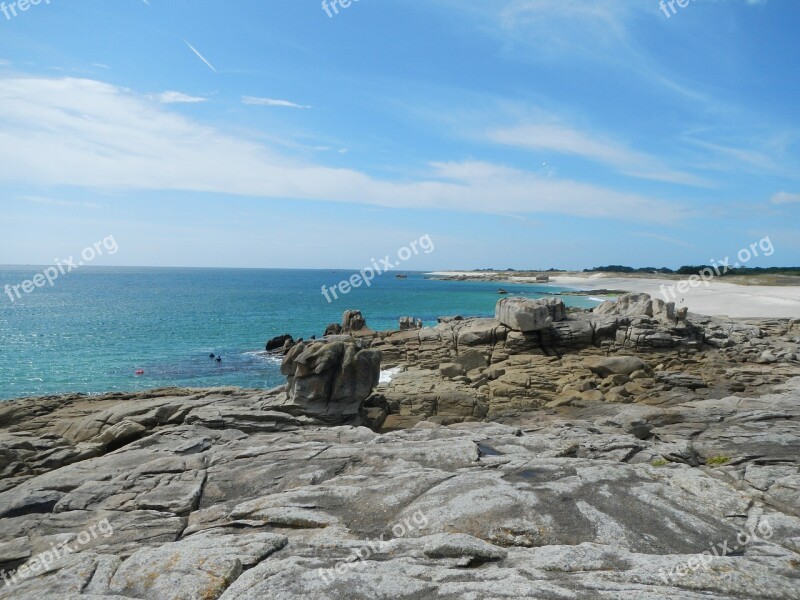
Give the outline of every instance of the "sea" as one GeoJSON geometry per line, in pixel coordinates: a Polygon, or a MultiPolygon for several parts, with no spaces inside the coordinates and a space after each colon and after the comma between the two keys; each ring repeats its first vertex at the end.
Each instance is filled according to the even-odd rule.
{"type": "MultiPolygon", "coordinates": [[[[313,270],[85,267],[66,273],[49,285],[37,288],[19,299],[7,293],[5,285],[16,285],[43,271],[44,267],[26,266],[0,267],[0,400],[78,392],[92,395],[114,391],[136,391],[169,386],[192,387],[232,386],[268,389],[285,382],[279,371],[280,359],[263,352],[267,340],[284,333],[308,339],[313,335],[320,337],[328,324],[341,321],[344,310],[361,309],[370,328],[377,330],[397,329],[400,316],[421,318],[426,326],[436,324],[437,316],[492,316],[498,298],[498,282],[439,281],[425,274],[409,272],[404,280],[389,273],[328,303],[321,291],[322,286],[333,286],[355,273],[349,270],[313,270]],[[210,353],[222,357],[221,363],[209,358],[210,353]]],[[[513,295],[536,298],[567,290],[553,285],[501,284],[513,295]]],[[[596,300],[578,296],[563,296],[567,305],[588,308],[598,305],[596,300]]]]}

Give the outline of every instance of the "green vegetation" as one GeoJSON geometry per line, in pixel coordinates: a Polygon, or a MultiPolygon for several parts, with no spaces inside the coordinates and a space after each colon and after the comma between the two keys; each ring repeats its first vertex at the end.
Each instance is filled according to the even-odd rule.
{"type": "Polygon", "coordinates": [[[718,271],[709,265],[691,266],[681,266],[677,271],[666,267],[656,268],[652,267],[636,268],[620,265],[607,265],[583,270],[583,272],[635,273],[650,273],[673,274],[686,276],[697,275],[702,272],[713,273],[715,277],[756,275],[773,275],[800,276],[800,267],[771,267],[765,268],[759,267],[747,268],[743,267],[737,268],[726,268],[720,264],[718,271]]]}
{"type": "Polygon", "coordinates": [[[654,467],[663,467],[667,465],[668,461],[662,458],[657,458],[659,459],[654,459],[650,464],[654,467]]]}
{"type": "Polygon", "coordinates": [[[606,266],[596,267],[592,269],[584,269],[583,272],[600,272],[623,273],[663,273],[668,274],[675,273],[670,269],[665,267],[659,268],[650,267],[636,268],[620,265],[610,265],[606,266]]]}
{"type": "MultiPolygon", "coordinates": [[[[742,275],[775,275],[800,276],[800,267],[772,267],[764,268],[760,267],[748,268],[743,267],[737,268],[729,268],[719,267],[719,277],[742,275]]],[[[675,272],[680,275],[693,275],[698,274],[702,271],[716,273],[715,269],[711,266],[683,266],[675,272]]]]}
{"type": "Polygon", "coordinates": [[[711,457],[705,462],[709,466],[717,466],[727,464],[732,459],[729,457],[720,455],[718,456],[711,457]]]}

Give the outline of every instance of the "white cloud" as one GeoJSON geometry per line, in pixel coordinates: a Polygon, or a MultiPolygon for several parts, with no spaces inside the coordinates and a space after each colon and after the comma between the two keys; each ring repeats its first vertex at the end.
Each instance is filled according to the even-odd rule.
{"type": "Polygon", "coordinates": [[[18,196],[17,199],[26,202],[36,204],[51,206],[55,206],[75,208],[77,207],[82,208],[87,208],[96,209],[101,207],[97,203],[68,201],[38,196],[18,196]]]}
{"type": "Polygon", "coordinates": [[[703,167],[727,171],[738,171],[745,170],[755,173],[780,174],[787,177],[798,178],[795,170],[786,168],[781,160],[773,155],[781,153],[768,148],[767,151],[753,150],[758,146],[763,146],[763,139],[755,139],[749,140],[749,147],[737,147],[703,140],[688,136],[684,136],[684,140],[688,143],[703,149],[705,154],[703,167]]]}
{"type": "Polygon", "coordinates": [[[483,162],[441,162],[430,165],[426,176],[396,180],[379,179],[353,169],[334,168],[291,159],[263,144],[229,135],[185,117],[123,89],[98,81],[70,78],[55,79],[10,77],[0,80],[0,183],[73,186],[98,190],[175,190],[209,192],[269,198],[349,202],[377,206],[514,214],[554,213],[585,217],[605,217],[622,220],[668,223],[681,219],[683,208],[667,201],[568,180],[543,177],[536,173],[483,162]]]}
{"type": "Polygon", "coordinates": [[[302,105],[286,100],[248,96],[244,96],[242,99],[242,103],[248,105],[295,108],[302,109],[308,109],[313,107],[306,105],[302,105]]]}
{"type": "Polygon", "coordinates": [[[155,100],[163,104],[184,103],[199,103],[207,101],[207,98],[192,96],[174,91],[167,91],[151,97],[155,100]]]}
{"type": "Polygon", "coordinates": [[[701,179],[690,174],[674,171],[666,167],[659,159],[629,148],[624,144],[595,135],[560,125],[545,124],[543,125],[523,125],[515,127],[490,131],[487,137],[493,142],[532,150],[552,152],[578,156],[613,167],[622,173],[639,178],[695,185],[705,185],[701,179]]]}
{"type": "Polygon", "coordinates": [[[776,194],[772,197],[771,202],[775,204],[800,203],[800,193],[793,194],[785,192],[781,192],[776,194]]]}

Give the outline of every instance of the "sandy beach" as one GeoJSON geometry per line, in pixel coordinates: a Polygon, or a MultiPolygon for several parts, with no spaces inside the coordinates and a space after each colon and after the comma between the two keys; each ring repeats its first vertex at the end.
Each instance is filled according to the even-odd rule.
{"type": "MultiPolygon", "coordinates": [[[[741,285],[714,279],[695,287],[690,287],[684,294],[677,290],[677,285],[685,279],[670,277],[629,277],[606,273],[570,273],[572,274],[551,276],[549,285],[573,288],[577,290],[612,289],[647,293],[655,297],[664,298],[663,291],[672,299],[672,295],[668,288],[674,286],[675,303],[678,307],[688,306],[691,312],[712,316],[726,316],[734,318],[800,318],[800,286],[758,285],[741,285]]],[[[462,272],[453,271],[433,273],[429,275],[455,277],[464,276],[477,279],[487,279],[502,275],[497,283],[535,283],[535,278],[487,272],[462,272]]]]}

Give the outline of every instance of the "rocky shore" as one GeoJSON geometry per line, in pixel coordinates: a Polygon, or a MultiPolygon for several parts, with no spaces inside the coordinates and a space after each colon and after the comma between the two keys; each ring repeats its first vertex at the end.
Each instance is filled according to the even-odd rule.
{"type": "Polygon", "coordinates": [[[800,599],[800,322],[783,319],[744,320],[699,316],[643,294],[630,294],[589,311],[568,310],[558,298],[539,301],[502,297],[493,318],[443,317],[431,328],[408,316],[394,332],[370,331],[367,316],[351,310],[320,339],[295,342],[289,335],[271,341],[270,350],[282,353],[286,384],[271,391],[164,389],[139,394],[79,395],[17,400],[0,405],[0,598],[175,599],[501,599],[800,599]],[[389,383],[379,383],[381,370],[395,373],[389,383]]]}

